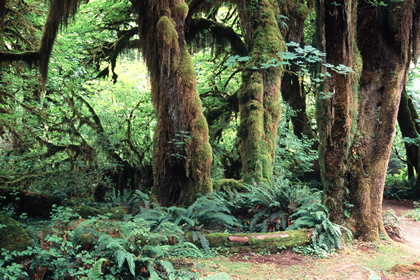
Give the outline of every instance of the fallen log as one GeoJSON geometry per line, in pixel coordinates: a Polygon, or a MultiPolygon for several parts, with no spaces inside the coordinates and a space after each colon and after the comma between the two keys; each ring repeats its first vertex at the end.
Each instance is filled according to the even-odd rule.
{"type": "MultiPolygon", "coordinates": [[[[210,247],[223,247],[227,249],[232,253],[257,252],[263,251],[266,252],[275,253],[291,247],[309,245],[311,242],[310,236],[311,234],[309,230],[294,230],[290,231],[277,232],[263,233],[217,233],[203,234],[208,241],[210,247]]],[[[192,240],[192,234],[187,234],[187,240],[193,242],[198,245],[201,245],[199,241],[192,240]]]]}

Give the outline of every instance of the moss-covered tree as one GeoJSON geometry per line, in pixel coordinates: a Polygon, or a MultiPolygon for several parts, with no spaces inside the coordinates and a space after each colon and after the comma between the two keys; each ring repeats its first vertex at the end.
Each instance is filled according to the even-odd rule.
{"type": "Polygon", "coordinates": [[[273,0],[251,1],[238,1],[238,8],[241,21],[244,31],[244,39],[250,57],[243,72],[242,85],[239,95],[240,125],[238,134],[239,138],[242,162],[243,180],[247,183],[272,183],[273,162],[280,109],[278,105],[281,83],[281,69],[277,67],[262,68],[261,65],[276,57],[277,53],[285,50],[284,42],[277,21],[277,17],[280,13],[278,2],[273,0]]]}
{"type": "MultiPolygon", "coordinates": [[[[282,78],[281,93],[283,101],[289,104],[295,113],[290,119],[293,125],[293,132],[298,137],[306,136],[310,139],[314,138],[313,132],[311,126],[306,110],[306,93],[304,87],[303,80],[295,74],[300,70],[298,65],[286,65],[288,71],[285,71],[282,78]]],[[[302,0],[300,1],[281,1],[281,14],[285,17],[284,21],[280,27],[283,25],[283,33],[286,42],[295,42],[299,44],[303,44],[305,35],[305,21],[311,11],[313,4],[311,0],[302,0]]],[[[288,52],[294,52],[294,47],[288,47],[288,52]]]]}
{"type": "Polygon", "coordinates": [[[320,157],[325,195],[325,202],[331,213],[331,218],[336,222],[344,222],[346,218],[351,217],[348,221],[354,228],[355,236],[367,240],[378,240],[381,233],[385,234],[382,218],[382,199],[385,177],[394,133],[401,93],[406,79],[408,66],[418,41],[412,32],[419,15],[419,6],[415,1],[407,0],[402,2],[387,1],[386,6],[372,5],[372,1],[322,1],[318,2],[318,10],[325,32],[325,47],[327,54],[327,62],[334,64],[344,64],[353,68],[357,75],[333,74],[328,89],[331,95],[320,99],[318,112],[319,128],[321,142],[320,157]]]}
{"type": "Polygon", "coordinates": [[[402,136],[407,138],[411,138],[412,141],[407,141],[404,143],[407,157],[407,165],[409,170],[408,174],[410,179],[414,177],[414,169],[416,178],[414,186],[413,185],[414,190],[413,194],[415,199],[416,198],[420,197],[420,178],[419,173],[420,169],[419,162],[419,146],[416,142],[420,135],[419,117],[416,109],[413,103],[412,99],[408,94],[405,88],[402,93],[401,98],[398,114],[398,122],[399,126],[402,136]]]}
{"type": "Polygon", "coordinates": [[[151,76],[152,96],[158,121],[155,135],[154,184],[154,192],[162,205],[183,205],[193,202],[198,195],[212,191],[212,184],[210,176],[212,157],[211,147],[208,140],[208,130],[207,123],[202,111],[201,102],[196,90],[196,79],[193,64],[185,43],[185,20],[188,14],[188,5],[182,0],[171,1],[167,0],[150,0],[148,1],[135,1],[134,6],[139,16],[139,33],[141,40],[141,48],[151,76]]]}

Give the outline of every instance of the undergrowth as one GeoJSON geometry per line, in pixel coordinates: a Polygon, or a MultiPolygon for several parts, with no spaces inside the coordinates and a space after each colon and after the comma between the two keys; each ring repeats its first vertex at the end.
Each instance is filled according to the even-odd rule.
{"type": "Polygon", "coordinates": [[[419,201],[415,201],[413,202],[415,209],[408,212],[408,216],[412,217],[414,220],[419,221],[420,221],[420,203],[419,201]]]}
{"type": "Polygon", "coordinates": [[[86,219],[81,219],[74,209],[67,207],[55,207],[52,212],[48,230],[40,231],[34,245],[21,252],[2,250],[0,262],[0,279],[196,279],[198,275],[191,272],[180,271],[173,266],[171,260],[182,258],[198,258],[215,255],[215,250],[209,246],[204,234],[208,232],[265,232],[306,228],[312,228],[312,247],[304,247],[296,249],[304,253],[326,254],[341,246],[342,233],[347,231],[329,220],[327,210],[320,202],[320,193],[302,185],[294,186],[286,179],[278,179],[273,187],[265,186],[246,186],[243,193],[233,192],[213,193],[201,197],[193,204],[187,208],[175,207],[163,207],[151,204],[146,194],[135,193],[140,203],[134,203],[131,197],[113,199],[112,204],[136,205],[135,215],[127,214],[118,219],[111,215],[99,215],[86,219]],[[186,232],[190,233],[193,243],[186,241],[186,232]]]}

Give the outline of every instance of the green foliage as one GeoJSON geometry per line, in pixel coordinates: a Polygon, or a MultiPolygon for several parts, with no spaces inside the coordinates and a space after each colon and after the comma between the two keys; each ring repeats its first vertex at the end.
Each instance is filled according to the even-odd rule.
{"type": "Polygon", "coordinates": [[[395,200],[407,199],[411,197],[412,187],[414,184],[413,180],[407,179],[407,169],[403,169],[396,173],[391,173],[387,174],[385,183],[384,194],[383,194],[385,199],[397,199],[395,200]]]}
{"type": "Polygon", "coordinates": [[[366,2],[370,5],[374,6],[375,7],[385,7],[389,5],[391,3],[399,3],[405,1],[403,0],[391,0],[387,1],[371,0],[366,0],[366,2]]]}
{"type": "Polygon", "coordinates": [[[314,245],[327,251],[337,248],[342,249],[342,243],[343,235],[347,235],[348,238],[352,236],[350,231],[344,227],[331,222],[328,217],[328,211],[324,205],[320,204],[320,202],[315,202],[310,204],[300,207],[297,212],[292,215],[292,218],[296,218],[293,223],[288,229],[290,230],[304,228],[311,228],[312,230],[311,238],[314,245]]]}
{"type": "Polygon", "coordinates": [[[190,135],[190,132],[186,131],[180,131],[179,133],[175,133],[175,138],[171,139],[173,140],[168,141],[168,144],[172,144],[174,145],[176,150],[179,151],[180,151],[180,153],[172,154],[170,155],[172,156],[179,159],[181,158],[186,159],[186,157],[184,154],[187,152],[185,147],[186,147],[187,144],[193,136],[190,135]]]}
{"type": "Polygon", "coordinates": [[[266,232],[271,231],[285,230],[289,226],[290,222],[289,218],[300,207],[309,203],[320,200],[320,193],[311,189],[304,185],[292,185],[289,180],[280,177],[276,179],[273,186],[262,185],[252,186],[244,186],[245,192],[242,193],[230,192],[221,193],[214,195],[215,199],[219,200],[226,205],[232,214],[240,219],[243,226],[243,230],[248,231],[266,232]]]}
{"type": "Polygon", "coordinates": [[[418,201],[413,201],[415,209],[408,212],[407,215],[408,216],[412,217],[414,220],[419,221],[420,221],[420,202],[418,201]]]}
{"type": "Polygon", "coordinates": [[[66,209],[56,209],[53,215],[52,228],[50,232],[41,233],[39,243],[21,252],[3,250],[0,262],[0,279],[13,279],[43,273],[45,279],[107,279],[134,279],[143,279],[147,278],[154,279],[179,279],[177,275],[184,275],[187,280],[195,277],[176,271],[168,260],[173,257],[202,257],[200,250],[194,245],[184,241],[182,228],[166,221],[158,225],[156,221],[147,221],[138,216],[124,221],[107,220],[104,216],[78,222],[64,230],[59,224],[58,229],[56,218],[63,217],[66,223],[73,214],[66,209]],[[86,246],[91,247],[91,250],[85,250],[86,246]]]}
{"type": "Polygon", "coordinates": [[[198,198],[192,205],[188,207],[187,211],[188,217],[196,221],[199,226],[207,227],[218,226],[229,228],[239,227],[243,226],[239,222],[231,213],[229,209],[217,195],[213,194],[208,194],[208,195],[198,198]]]}
{"type": "Polygon", "coordinates": [[[313,256],[321,258],[328,258],[333,252],[334,254],[334,249],[329,249],[318,245],[313,243],[307,246],[297,246],[291,249],[297,253],[301,253],[307,256],[313,256]]]}
{"type": "Polygon", "coordinates": [[[296,114],[290,106],[286,105],[282,105],[282,111],[285,112],[281,117],[279,123],[276,148],[274,170],[275,177],[283,177],[295,181],[299,181],[299,178],[304,177],[304,174],[313,171],[313,164],[318,159],[318,155],[317,151],[313,149],[315,139],[309,139],[304,135],[299,139],[291,130],[289,126],[290,124],[290,118],[296,114]]]}
{"type": "Polygon", "coordinates": [[[383,213],[383,221],[385,229],[388,234],[391,238],[398,238],[403,241],[403,233],[401,228],[398,224],[400,220],[400,219],[396,214],[394,210],[390,209],[383,213]]]}

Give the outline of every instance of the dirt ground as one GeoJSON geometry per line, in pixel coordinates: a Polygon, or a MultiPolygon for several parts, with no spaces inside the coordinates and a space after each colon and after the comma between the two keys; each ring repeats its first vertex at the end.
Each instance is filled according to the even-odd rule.
{"type": "Polygon", "coordinates": [[[322,279],[387,280],[397,280],[420,279],[420,222],[416,222],[403,215],[408,211],[414,209],[412,201],[397,201],[385,200],[383,204],[384,211],[392,209],[399,218],[399,225],[403,234],[403,239],[395,242],[385,241],[381,243],[360,243],[356,242],[339,251],[329,259],[319,259],[298,254],[288,250],[278,254],[267,255],[245,254],[232,256],[227,260],[222,260],[209,267],[217,267],[217,271],[226,272],[230,279],[248,280],[261,279],[322,279]]]}

